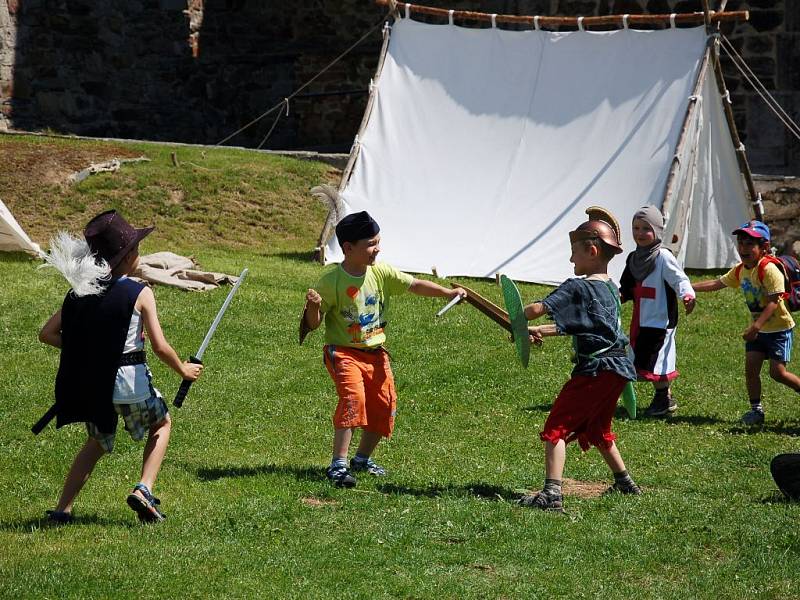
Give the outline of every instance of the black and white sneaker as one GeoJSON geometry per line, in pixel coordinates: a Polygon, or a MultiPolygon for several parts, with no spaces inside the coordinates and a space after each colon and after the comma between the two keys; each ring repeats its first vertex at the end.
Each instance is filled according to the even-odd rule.
{"type": "Polygon", "coordinates": [[[329,466],[326,471],[326,475],[329,481],[337,487],[352,488],[356,486],[357,480],[350,472],[346,466],[329,466]]]}
{"type": "Polygon", "coordinates": [[[381,466],[376,463],[370,458],[364,460],[360,460],[355,457],[350,460],[350,469],[354,472],[366,472],[375,476],[386,476],[386,470],[381,466]]]}

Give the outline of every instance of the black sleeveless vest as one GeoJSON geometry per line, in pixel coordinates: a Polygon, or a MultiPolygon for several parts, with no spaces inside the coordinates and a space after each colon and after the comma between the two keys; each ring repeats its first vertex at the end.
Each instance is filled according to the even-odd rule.
{"type": "Polygon", "coordinates": [[[71,291],[67,293],[62,308],[62,344],[59,367],[55,385],[55,404],[57,412],[57,427],[76,422],[93,422],[102,433],[115,432],[117,420],[112,401],[116,375],[123,350],[135,302],[144,286],[127,278],[112,280],[104,293],[98,296],[77,297],[71,291]]]}

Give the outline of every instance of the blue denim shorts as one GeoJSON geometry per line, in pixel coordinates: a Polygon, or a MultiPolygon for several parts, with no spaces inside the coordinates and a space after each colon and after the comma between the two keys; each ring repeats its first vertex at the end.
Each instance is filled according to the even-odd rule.
{"type": "Polygon", "coordinates": [[[755,341],[746,341],[745,346],[746,352],[757,352],[765,354],[770,360],[774,360],[786,363],[790,361],[793,342],[793,329],[783,331],[768,333],[759,333],[755,341]]]}
{"type": "MultiPolygon", "coordinates": [[[[162,422],[168,414],[167,406],[158,392],[143,401],[129,404],[113,404],[118,415],[122,416],[126,429],[134,440],[141,441],[152,426],[162,422]]],[[[87,421],[86,426],[88,435],[97,441],[106,452],[112,452],[114,446],[116,431],[109,433],[100,432],[93,423],[87,421]]]]}

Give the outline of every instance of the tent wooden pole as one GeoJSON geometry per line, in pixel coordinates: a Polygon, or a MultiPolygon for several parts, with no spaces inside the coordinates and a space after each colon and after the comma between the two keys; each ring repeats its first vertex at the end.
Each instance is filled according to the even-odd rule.
{"type": "MultiPolygon", "coordinates": [[[[377,83],[380,77],[387,53],[391,29],[387,24],[383,31],[383,41],[375,74],[373,78],[367,104],[353,145],[339,184],[337,192],[341,194],[346,186],[352,173],[353,168],[360,149],[359,141],[366,127],[373,107],[377,89],[377,83]]],[[[333,228],[334,224],[327,219],[319,238],[318,246],[322,250],[318,254],[319,261],[324,264],[324,249],[334,232],[333,228]]]]}
{"type": "Polygon", "coordinates": [[[693,119],[698,104],[697,100],[702,94],[701,89],[706,76],[711,55],[711,48],[707,47],[699,69],[695,85],[690,102],[685,115],[675,152],[673,157],[668,176],[662,203],[662,212],[665,216],[669,213],[673,199],[674,189],[681,164],[679,159],[687,142],[689,127],[693,119]]]}
{"type": "Polygon", "coordinates": [[[711,62],[723,104],[724,112],[731,136],[740,170],[749,192],[755,218],[763,220],[763,211],[759,196],[756,190],[744,147],[739,136],[730,102],[730,96],[725,83],[719,58],[719,38],[714,36],[711,51],[711,62]]]}
{"type": "MultiPolygon", "coordinates": [[[[595,27],[624,27],[623,19],[624,15],[581,16],[584,29],[595,27]]],[[[651,25],[670,26],[670,14],[632,14],[627,17],[628,26],[651,25]]],[[[578,29],[578,17],[552,16],[537,16],[540,28],[572,27],[578,29]]],[[[397,2],[396,5],[401,14],[407,6],[410,13],[424,14],[446,18],[451,14],[447,9],[397,2]]],[[[711,10],[708,16],[711,22],[737,22],[749,20],[749,11],[715,12],[711,10]]],[[[705,23],[706,15],[701,13],[679,13],[675,15],[675,24],[680,25],[699,25],[705,23]]],[[[452,13],[453,19],[492,22],[492,15],[488,13],[456,10],[452,13]]],[[[495,18],[495,23],[503,23],[533,26],[535,16],[502,15],[498,14],[495,18]]],[[[392,0],[374,0],[377,5],[389,7],[392,0]]]]}
{"type": "Polygon", "coordinates": [[[702,0],[703,16],[704,20],[704,24],[706,28],[707,33],[711,33],[711,20],[708,0],[702,0]]]}

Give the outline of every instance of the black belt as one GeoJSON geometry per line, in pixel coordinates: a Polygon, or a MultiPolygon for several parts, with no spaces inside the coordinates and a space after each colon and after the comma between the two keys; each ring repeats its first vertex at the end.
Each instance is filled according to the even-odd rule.
{"type": "Polygon", "coordinates": [[[142,351],[131,352],[122,354],[119,362],[119,366],[128,366],[146,363],[146,353],[143,349],[142,351]]]}

